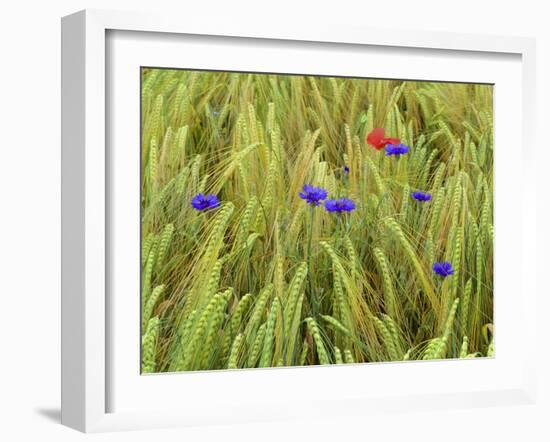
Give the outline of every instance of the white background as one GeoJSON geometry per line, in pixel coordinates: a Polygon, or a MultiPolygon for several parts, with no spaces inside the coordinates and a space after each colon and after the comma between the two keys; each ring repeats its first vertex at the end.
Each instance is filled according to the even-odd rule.
{"type": "MultiPolygon", "coordinates": [[[[509,408],[410,413],[318,422],[292,422],[181,430],[169,430],[84,436],[59,425],[60,221],[60,17],[85,7],[164,11],[181,15],[182,23],[193,20],[193,15],[238,15],[252,20],[285,21],[368,25],[391,31],[392,27],[431,30],[536,36],[538,40],[538,169],[540,198],[539,211],[539,257],[533,257],[533,278],[538,268],[541,275],[548,260],[548,233],[541,227],[549,224],[547,202],[548,174],[544,168],[549,162],[546,122],[550,121],[548,85],[543,79],[550,79],[550,31],[547,23],[549,15],[542,1],[526,0],[505,5],[503,1],[462,0],[453,2],[410,0],[376,2],[340,0],[327,2],[286,0],[268,2],[237,0],[176,1],[107,0],[21,1],[3,5],[0,17],[0,123],[0,196],[2,200],[0,222],[2,235],[0,259],[0,439],[8,441],[31,440],[54,440],[149,441],[155,437],[166,441],[239,440],[387,440],[504,441],[508,440],[543,441],[550,440],[550,384],[547,377],[550,372],[550,335],[547,327],[541,327],[544,313],[550,311],[548,284],[543,279],[539,281],[540,302],[539,307],[540,405],[509,408]]],[[[510,127],[512,137],[516,128],[510,127]]]]}

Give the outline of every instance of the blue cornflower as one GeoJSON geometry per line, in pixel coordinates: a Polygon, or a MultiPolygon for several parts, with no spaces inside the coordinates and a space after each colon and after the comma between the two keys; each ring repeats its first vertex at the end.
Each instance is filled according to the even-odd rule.
{"type": "Polygon", "coordinates": [[[321,200],[325,200],[327,198],[328,194],[327,190],[319,187],[315,187],[307,184],[303,186],[303,192],[299,192],[300,198],[306,200],[308,204],[318,206],[321,200]]]}
{"type": "Polygon", "coordinates": [[[199,211],[202,211],[216,208],[220,206],[220,203],[216,195],[212,194],[206,196],[200,193],[193,197],[191,204],[193,208],[199,211]]]}
{"type": "Polygon", "coordinates": [[[385,149],[386,152],[386,156],[396,155],[401,155],[405,154],[409,151],[409,147],[403,144],[394,145],[392,144],[388,144],[385,149]]]}
{"type": "Polygon", "coordinates": [[[344,212],[350,212],[355,209],[355,205],[353,201],[345,198],[342,198],[338,200],[327,200],[325,203],[325,207],[328,212],[335,212],[339,213],[344,212]]]}
{"type": "Polygon", "coordinates": [[[431,194],[420,191],[419,191],[411,193],[412,198],[419,201],[424,202],[428,201],[432,199],[432,195],[431,194]]]}
{"type": "Polygon", "coordinates": [[[446,277],[454,274],[454,270],[452,267],[451,263],[447,262],[442,262],[438,263],[434,263],[433,266],[433,271],[438,275],[444,277],[446,277]]]}
{"type": "Polygon", "coordinates": [[[346,164],[343,168],[344,173],[348,174],[350,170],[348,166],[346,164]]]}

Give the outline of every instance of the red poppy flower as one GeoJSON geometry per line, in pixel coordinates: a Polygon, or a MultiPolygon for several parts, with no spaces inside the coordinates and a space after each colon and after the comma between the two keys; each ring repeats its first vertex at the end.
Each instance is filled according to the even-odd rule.
{"type": "Polygon", "coordinates": [[[383,149],[387,144],[400,144],[400,138],[384,138],[385,130],[382,128],[375,128],[367,135],[367,143],[379,150],[383,149]]]}

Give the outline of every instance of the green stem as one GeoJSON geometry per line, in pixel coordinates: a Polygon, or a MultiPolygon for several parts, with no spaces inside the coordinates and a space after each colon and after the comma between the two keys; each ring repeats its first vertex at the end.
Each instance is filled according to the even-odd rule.
{"type": "Polygon", "coordinates": [[[340,240],[339,242],[340,234],[340,233],[341,214],[337,212],[336,216],[336,228],[334,233],[335,239],[334,246],[336,251],[338,251],[340,240]]]}
{"type": "Polygon", "coordinates": [[[310,223],[307,254],[308,282],[309,289],[312,308],[312,314],[315,318],[319,310],[318,300],[314,292],[313,281],[313,277],[312,279],[313,272],[311,260],[312,250],[312,240],[314,224],[315,206],[311,204],[310,209],[310,223]]]}
{"type": "Polygon", "coordinates": [[[313,233],[314,217],[314,213],[315,208],[313,204],[310,207],[310,226],[308,234],[308,240],[307,259],[308,269],[309,271],[310,260],[312,248],[312,237],[313,233]]]}
{"type": "Polygon", "coordinates": [[[345,214],[341,213],[337,213],[337,224],[335,232],[336,239],[335,240],[335,250],[338,251],[342,243],[344,237],[349,234],[349,225],[348,220],[345,214]]]}

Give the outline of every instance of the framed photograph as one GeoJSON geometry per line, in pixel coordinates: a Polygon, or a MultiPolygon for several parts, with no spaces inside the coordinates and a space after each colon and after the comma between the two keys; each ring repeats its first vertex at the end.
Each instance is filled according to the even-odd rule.
{"type": "Polygon", "coordinates": [[[170,17],[92,10],[65,17],[62,22],[62,222],[62,423],[85,432],[369,414],[374,410],[397,411],[534,403],[536,392],[534,350],[536,288],[528,257],[535,254],[535,214],[533,161],[534,43],[532,39],[399,31],[390,33],[334,26],[270,27],[196,20],[185,25],[170,17]]]}

